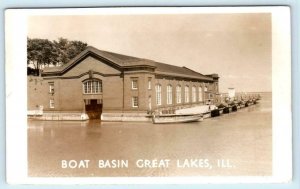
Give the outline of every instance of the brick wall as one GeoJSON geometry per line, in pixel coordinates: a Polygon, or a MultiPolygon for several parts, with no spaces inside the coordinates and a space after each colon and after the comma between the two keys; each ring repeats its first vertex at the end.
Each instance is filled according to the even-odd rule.
{"type": "Polygon", "coordinates": [[[64,77],[77,76],[85,72],[89,72],[87,71],[92,70],[95,72],[97,72],[105,74],[118,74],[122,73],[120,71],[101,61],[90,56],[87,57],[63,75],[64,77]]]}
{"type": "Polygon", "coordinates": [[[42,77],[30,76],[28,76],[27,79],[27,102],[28,110],[36,110],[40,107],[38,106],[44,106],[44,109],[46,106],[50,106],[48,104],[48,89],[47,85],[44,81],[42,77]]]}
{"type": "Polygon", "coordinates": [[[123,113],[138,112],[145,113],[155,109],[160,108],[171,108],[175,109],[179,107],[205,104],[205,100],[209,98],[209,93],[213,94],[212,98],[215,98],[214,94],[218,93],[217,78],[214,82],[192,81],[179,79],[168,77],[157,76],[150,72],[146,71],[128,71],[123,74],[117,69],[90,56],[86,58],[72,68],[60,77],[38,77],[28,76],[28,110],[36,109],[39,106],[43,106],[45,111],[83,112],[85,108],[84,99],[102,99],[103,103],[103,112],[111,113],[118,112],[125,112],[123,113]],[[103,94],[83,94],[83,82],[91,77],[102,81],[103,94]],[[162,101],[161,105],[157,107],[156,100],[156,96],[155,85],[160,83],[162,91],[161,95],[162,101]],[[172,85],[172,103],[167,105],[167,86],[172,85]],[[176,86],[181,85],[181,103],[177,104],[176,93],[176,86]],[[189,86],[189,102],[185,103],[185,86],[189,86]],[[132,107],[132,97],[138,96],[138,107],[132,107]],[[192,102],[192,89],[193,85],[196,89],[196,101],[192,102]],[[138,89],[132,89],[132,79],[138,80],[138,89]],[[49,93],[49,82],[54,83],[54,93],[49,93]],[[202,101],[199,101],[198,87],[202,87],[202,101]],[[50,108],[50,99],[54,99],[54,108],[50,108]],[[148,90],[148,81],[151,77],[151,88],[148,90]],[[205,85],[209,91],[204,92],[205,85]]]}

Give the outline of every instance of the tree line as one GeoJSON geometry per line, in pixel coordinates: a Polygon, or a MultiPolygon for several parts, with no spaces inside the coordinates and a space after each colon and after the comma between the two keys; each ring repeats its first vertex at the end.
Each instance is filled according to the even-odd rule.
{"type": "Polygon", "coordinates": [[[27,38],[27,75],[39,75],[40,71],[45,67],[54,66],[61,66],[69,62],[73,58],[81,52],[87,47],[87,43],[80,41],[75,40],[73,41],[64,38],[60,38],[56,40],[51,41],[47,39],[31,38],[27,38]]]}

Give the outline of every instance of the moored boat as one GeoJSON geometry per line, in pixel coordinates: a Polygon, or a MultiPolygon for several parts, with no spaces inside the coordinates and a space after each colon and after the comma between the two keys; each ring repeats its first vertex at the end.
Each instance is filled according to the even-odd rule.
{"type": "Polygon", "coordinates": [[[215,110],[211,110],[210,114],[211,112],[211,117],[214,117],[221,116],[219,115],[223,112],[219,109],[213,109],[215,110]]]}
{"type": "Polygon", "coordinates": [[[218,108],[214,105],[202,105],[200,106],[195,106],[193,107],[180,109],[175,111],[175,114],[202,114],[204,119],[207,118],[212,117],[211,112],[212,111],[218,108]]]}
{"type": "Polygon", "coordinates": [[[217,106],[220,114],[226,114],[230,112],[231,108],[227,103],[222,103],[217,106]]]}
{"type": "Polygon", "coordinates": [[[163,123],[184,123],[191,122],[202,121],[203,119],[203,114],[164,114],[160,115],[153,115],[152,117],[152,121],[154,124],[163,123]]]}

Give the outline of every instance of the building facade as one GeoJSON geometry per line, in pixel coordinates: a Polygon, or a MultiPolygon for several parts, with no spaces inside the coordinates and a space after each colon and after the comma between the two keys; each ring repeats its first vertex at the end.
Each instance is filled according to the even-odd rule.
{"type": "Polygon", "coordinates": [[[45,68],[40,77],[28,76],[28,109],[29,115],[38,117],[37,114],[41,114],[40,118],[44,119],[57,120],[80,119],[78,120],[93,119],[100,119],[108,121],[144,121],[149,120],[149,116],[154,111],[161,113],[169,113],[177,109],[198,105],[213,103],[217,101],[219,92],[218,81],[218,74],[204,75],[185,67],[180,67],[157,62],[151,60],[127,56],[100,50],[93,47],[89,47],[64,66],[58,67],[45,68]]]}

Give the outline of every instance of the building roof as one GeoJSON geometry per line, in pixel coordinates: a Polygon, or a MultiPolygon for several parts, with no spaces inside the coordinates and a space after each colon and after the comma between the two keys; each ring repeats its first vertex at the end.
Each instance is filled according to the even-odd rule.
{"type": "Polygon", "coordinates": [[[87,48],[74,58],[64,65],[59,67],[46,67],[43,72],[43,74],[58,73],[62,73],[71,68],[75,64],[79,62],[88,55],[92,54],[108,61],[115,66],[119,68],[127,68],[139,66],[145,66],[154,68],[156,74],[175,76],[184,77],[209,81],[213,81],[213,77],[210,75],[204,75],[186,67],[181,67],[167,64],[158,62],[152,60],[134,57],[115,53],[106,51],[100,50],[89,45],[87,48]]]}

